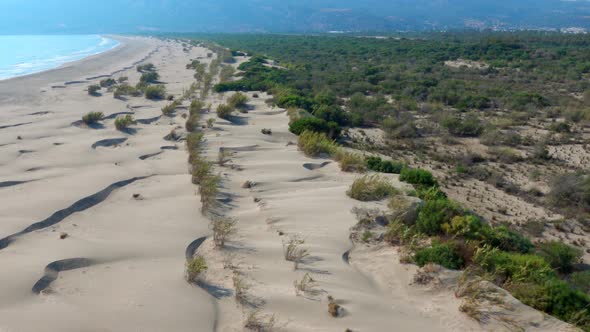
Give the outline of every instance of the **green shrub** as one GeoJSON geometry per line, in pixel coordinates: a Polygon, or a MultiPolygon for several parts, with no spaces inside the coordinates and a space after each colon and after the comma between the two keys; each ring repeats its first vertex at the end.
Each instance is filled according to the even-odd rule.
{"type": "Polygon", "coordinates": [[[414,257],[414,260],[417,265],[421,267],[429,263],[432,263],[440,265],[446,268],[457,270],[463,266],[463,259],[459,256],[454,248],[450,244],[444,243],[433,243],[431,247],[424,248],[417,251],[414,257]]]}
{"type": "Polygon", "coordinates": [[[142,92],[136,88],[127,84],[121,84],[116,87],[114,91],[114,97],[117,98],[128,95],[132,96],[137,97],[142,95],[142,92]]]}
{"type": "Polygon", "coordinates": [[[109,79],[104,79],[99,82],[101,83],[99,83],[101,87],[106,88],[110,87],[117,84],[117,81],[111,78],[107,78],[109,79]]]}
{"type": "Polygon", "coordinates": [[[207,265],[204,257],[200,256],[198,256],[194,258],[187,262],[186,267],[186,275],[187,281],[191,282],[195,280],[202,273],[208,269],[207,265]]]}
{"type": "Polygon", "coordinates": [[[147,99],[156,100],[164,99],[166,95],[166,90],[164,86],[162,85],[150,85],[152,86],[147,86],[145,89],[145,96],[147,99]]]}
{"type": "Polygon", "coordinates": [[[422,187],[422,186],[418,188],[416,193],[419,198],[425,201],[443,199],[447,199],[447,195],[443,192],[437,187],[436,186],[430,187],[422,187]]]}
{"type": "Polygon", "coordinates": [[[228,120],[229,119],[230,119],[232,114],[234,110],[234,108],[228,105],[222,104],[220,104],[217,108],[217,109],[216,113],[219,118],[228,120]]]}
{"type": "Polygon", "coordinates": [[[92,96],[99,96],[99,90],[101,90],[101,89],[100,85],[91,85],[89,86],[88,87],[88,94],[92,96]]]}
{"type": "Polygon", "coordinates": [[[245,94],[238,92],[234,94],[228,99],[228,105],[233,108],[241,109],[245,109],[247,106],[247,102],[249,101],[248,97],[245,94]]]}
{"type": "Polygon", "coordinates": [[[433,175],[428,170],[417,169],[403,168],[400,174],[400,180],[414,185],[428,187],[438,187],[438,182],[434,179],[433,175]]]}
{"type": "Polygon", "coordinates": [[[480,135],[483,131],[483,126],[480,120],[477,115],[473,114],[468,114],[463,118],[456,116],[449,116],[442,120],[442,126],[448,129],[449,133],[456,136],[472,137],[476,137],[480,135]]]}
{"type": "Polygon", "coordinates": [[[294,108],[291,108],[287,109],[287,114],[290,120],[289,123],[290,126],[293,122],[302,118],[311,117],[313,117],[313,115],[307,111],[302,109],[294,108]]]}
{"type": "Polygon", "coordinates": [[[190,115],[186,122],[186,128],[188,132],[192,132],[196,130],[198,128],[198,124],[200,119],[200,115],[197,113],[198,114],[194,114],[190,115]]]}
{"type": "Polygon", "coordinates": [[[299,136],[298,141],[298,147],[304,154],[308,156],[313,157],[323,154],[331,155],[335,154],[338,148],[335,142],[328,138],[324,133],[320,133],[311,131],[305,131],[299,136]]]}
{"type": "Polygon", "coordinates": [[[198,149],[203,139],[204,135],[203,133],[199,132],[195,132],[193,133],[189,133],[186,141],[187,149],[191,152],[194,150],[198,149]]]}
{"type": "Polygon", "coordinates": [[[377,175],[365,175],[355,180],[347,192],[347,195],[354,199],[361,201],[377,201],[398,194],[399,192],[387,179],[377,175]]]}
{"type": "Polygon", "coordinates": [[[141,76],[139,82],[142,84],[146,84],[157,83],[160,77],[158,73],[156,72],[144,72],[141,76]]]}
{"type": "Polygon", "coordinates": [[[82,121],[86,124],[88,125],[95,124],[100,121],[104,118],[104,114],[101,112],[90,112],[88,113],[82,117],[82,121]]]}
{"type": "Polygon", "coordinates": [[[398,139],[406,139],[419,137],[419,132],[412,118],[407,117],[405,118],[398,118],[400,119],[388,118],[384,119],[382,123],[382,127],[384,131],[389,138],[398,139]]]}
{"type": "Polygon", "coordinates": [[[556,123],[552,123],[549,127],[549,130],[559,133],[567,133],[571,132],[571,127],[568,123],[564,122],[554,122],[556,123]]]}
{"type": "Polygon", "coordinates": [[[467,215],[463,216],[457,216],[453,217],[450,223],[443,224],[442,227],[446,233],[461,237],[474,240],[478,240],[482,238],[484,229],[487,225],[482,222],[481,219],[474,215],[467,215]]]}
{"type": "Polygon", "coordinates": [[[148,72],[156,70],[156,66],[151,63],[146,63],[148,64],[138,65],[136,68],[138,72],[148,72]]]}
{"type": "Polygon", "coordinates": [[[555,277],[555,273],[548,263],[541,257],[537,255],[513,253],[503,251],[497,248],[483,247],[476,252],[474,259],[474,263],[488,273],[492,279],[503,284],[510,281],[525,281],[542,284],[547,280],[555,277]]]}
{"type": "Polygon", "coordinates": [[[131,125],[136,123],[132,115],[126,115],[125,116],[117,117],[115,121],[115,125],[116,129],[122,131],[126,129],[131,125]]]}
{"type": "Polygon", "coordinates": [[[175,101],[171,103],[163,107],[162,108],[161,110],[164,116],[170,116],[174,114],[174,112],[176,109],[180,104],[180,102],[176,101],[175,101]]]}
{"type": "Polygon", "coordinates": [[[549,300],[549,305],[546,311],[550,314],[567,322],[574,324],[583,328],[587,331],[590,330],[590,314],[589,310],[590,306],[590,299],[587,294],[585,294],[571,287],[564,281],[557,279],[551,279],[546,284],[549,300]]]}
{"type": "Polygon", "coordinates": [[[199,100],[193,100],[190,105],[189,109],[189,113],[190,115],[199,114],[204,107],[204,103],[199,100]]]}
{"type": "Polygon", "coordinates": [[[324,133],[330,137],[335,138],[340,135],[341,129],[336,123],[332,122],[328,122],[322,119],[311,116],[298,119],[292,122],[289,127],[289,130],[296,135],[300,135],[305,131],[310,131],[324,133]]]}
{"type": "Polygon", "coordinates": [[[590,293],[590,271],[583,271],[581,272],[575,272],[570,275],[569,280],[571,285],[575,288],[587,294],[590,293]]]}
{"type": "Polygon", "coordinates": [[[551,266],[553,268],[562,273],[567,273],[571,272],[575,264],[579,263],[583,253],[580,249],[568,245],[558,241],[552,241],[538,245],[537,249],[537,253],[544,258],[551,266]]]}
{"type": "Polygon", "coordinates": [[[524,236],[504,226],[499,226],[497,227],[484,229],[483,242],[491,246],[502,250],[522,253],[526,253],[530,252],[533,246],[530,240],[524,236]]]}
{"type": "Polygon", "coordinates": [[[201,209],[202,213],[206,213],[214,208],[218,205],[217,196],[219,192],[219,187],[221,183],[221,177],[219,176],[209,174],[200,181],[199,186],[199,192],[201,203],[201,209]]]}
{"type": "Polygon", "coordinates": [[[362,173],[366,171],[366,167],[364,158],[360,154],[345,151],[342,149],[338,149],[334,155],[335,160],[339,162],[340,169],[345,172],[357,172],[362,173]]]}
{"type": "Polygon", "coordinates": [[[419,232],[429,235],[437,235],[442,233],[444,224],[450,224],[453,218],[458,215],[462,214],[461,208],[453,201],[446,199],[439,199],[427,201],[419,208],[418,216],[416,222],[416,227],[419,232]]]}
{"type": "Polygon", "coordinates": [[[371,156],[366,158],[366,164],[368,169],[377,172],[385,173],[400,174],[402,170],[406,167],[403,163],[387,160],[383,160],[382,158],[375,156],[371,156]]]}

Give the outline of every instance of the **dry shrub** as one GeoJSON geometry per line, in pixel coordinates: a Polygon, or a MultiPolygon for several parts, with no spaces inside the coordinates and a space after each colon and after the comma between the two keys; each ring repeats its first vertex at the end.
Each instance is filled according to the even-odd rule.
{"type": "Polygon", "coordinates": [[[216,248],[223,248],[226,242],[231,235],[235,233],[236,222],[238,222],[233,218],[217,216],[213,216],[210,223],[210,227],[213,232],[213,237],[216,248]]]}
{"type": "Polygon", "coordinates": [[[345,172],[355,172],[362,173],[366,172],[366,164],[365,160],[363,156],[356,153],[348,152],[341,149],[337,149],[334,155],[335,160],[339,162],[340,169],[345,172]]]}
{"type": "Polygon", "coordinates": [[[274,314],[266,317],[262,316],[259,310],[254,310],[249,313],[246,320],[244,327],[249,330],[259,332],[267,332],[275,330],[276,319],[274,314]]]}
{"type": "Polygon", "coordinates": [[[303,278],[299,281],[295,280],[294,282],[295,292],[298,297],[302,294],[307,295],[316,295],[318,292],[317,287],[316,289],[317,284],[315,280],[313,279],[309,273],[306,273],[303,278]]]}
{"type": "Polygon", "coordinates": [[[299,264],[305,257],[309,256],[308,250],[300,247],[306,242],[304,240],[297,237],[298,236],[293,236],[289,238],[289,240],[283,243],[283,247],[285,260],[290,261],[294,263],[294,269],[297,269],[299,264]]]}
{"type": "Polygon", "coordinates": [[[235,300],[238,304],[242,304],[243,305],[248,303],[248,295],[247,293],[251,286],[247,283],[245,281],[242,277],[238,272],[234,271],[234,273],[232,279],[233,284],[234,288],[234,294],[235,300]]]}
{"type": "Polygon", "coordinates": [[[341,307],[341,306],[337,304],[332,296],[328,296],[328,311],[331,316],[336,318],[337,317],[340,315],[341,307]]]}

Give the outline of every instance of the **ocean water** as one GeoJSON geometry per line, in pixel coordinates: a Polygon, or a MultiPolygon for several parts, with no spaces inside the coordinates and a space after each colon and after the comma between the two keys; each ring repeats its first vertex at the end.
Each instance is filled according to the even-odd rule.
{"type": "Polygon", "coordinates": [[[118,41],[97,35],[0,35],[0,80],[4,80],[9,78],[31,74],[57,68],[66,63],[79,60],[97,54],[107,51],[114,48],[119,45],[118,41]]]}

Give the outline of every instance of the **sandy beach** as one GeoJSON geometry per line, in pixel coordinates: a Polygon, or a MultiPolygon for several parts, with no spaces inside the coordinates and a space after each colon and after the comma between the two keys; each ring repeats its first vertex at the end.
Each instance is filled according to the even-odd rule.
{"type": "Polygon", "coordinates": [[[183,122],[181,118],[160,117],[164,101],[154,102],[141,97],[123,101],[106,94],[100,97],[89,96],[85,89],[100,79],[87,79],[117,73],[111,77],[129,76],[130,81],[138,81],[139,75],[134,65],[142,60],[156,64],[170,94],[180,95],[194,74],[184,68],[189,59],[202,55],[203,49],[193,49],[193,54],[185,54],[180,45],[144,38],[118,38],[125,44],[112,51],[47,72],[0,82],[0,195],[4,202],[0,208],[0,237],[4,238],[0,252],[0,265],[4,271],[0,288],[0,331],[178,331],[211,330],[215,319],[214,307],[209,296],[184,280],[185,249],[194,240],[208,233],[207,223],[200,220],[199,206],[186,164],[186,154],[183,143],[165,141],[163,137],[183,122]],[[149,124],[138,124],[133,135],[114,130],[112,115],[122,112],[132,113],[136,119],[151,119],[149,124]],[[105,113],[104,128],[94,129],[71,125],[91,110],[105,113]],[[43,272],[52,262],[58,270],[64,268],[47,286],[41,281],[52,274],[43,272]],[[116,146],[93,146],[96,142],[120,138],[126,141],[116,146]],[[43,222],[33,231],[26,230],[30,225],[43,222]],[[60,233],[67,233],[67,239],[60,240],[60,233]]]}
{"type": "MultiPolygon", "coordinates": [[[[242,331],[247,316],[254,311],[266,319],[274,315],[276,331],[472,331],[489,330],[459,311],[460,302],[451,289],[428,290],[411,285],[417,266],[400,263],[395,249],[353,245],[349,238],[351,229],[357,222],[351,208],[362,205],[345,194],[357,175],[342,172],[333,160],[308,158],[297,150],[297,137],[288,131],[288,118],[284,110],[270,107],[264,102],[269,95],[248,93],[250,112],[238,115],[233,122],[216,118],[214,112],[203,114],[202,122],[214,118],[213,128],[204,129],[204,156],[215,162],[221,149],[230,152],[226,167],[215,166],[222,178],[223,215],[237,219],[237,230],[224,251],[213,249],[208,220],[201,214],[197,187],[191,183],[184,141],[164,140],[172,129],[184,130],[186,109],[179,108],[173,116],[162,116],[161,108],[169,102],[136,97],[120,100],[105,92],[102,97],[89,96],[85,89],[102,78],[127,76],[134,85],[140,77],[134,66],[140,63],[154,63],[169,94],[179,98],[194,81],[194,71],[185,67],[193,58],[207,59],[208,50],[200,47],[184,48],[180,43],[140,37],[116,37],[124,44],[114,50],[52,71],[0,82],[0,246],[0,331],[242,331]],[[198,253],[207,259],[208,270],[202,275],[202,288],[186,282],[184,276],[186,258],[198,253]],[[310,254],[297,268],[284,259],[284,243],[295,236],[303,241],[310,254]],[[104,112],[103,127],[91,128],[75,124],[89,111],[104,112]],[[117,115],[132,114],[140,122],[125,133],[116,130],[113,123],[117,115]],[[247,305],[237,305],[233,297],[236,274],[247,287],[247,305]],[[309,275],[315,282],[315,292],[297,294],[293,283],[309,275]],[[343,308],[337,319],[328,313],[328,295],[343,308]],[[261,129],[272,129],[272,135],[263,135],[261,129]]],[[[213,94],[205,100],[214,109],[232,94],[213,94]]],[[[530,329],[556,330],[564,326],[554,319],[530,329]]],[[[404,186],[393,174],[390,180],[400,187],[404,186]]]]}

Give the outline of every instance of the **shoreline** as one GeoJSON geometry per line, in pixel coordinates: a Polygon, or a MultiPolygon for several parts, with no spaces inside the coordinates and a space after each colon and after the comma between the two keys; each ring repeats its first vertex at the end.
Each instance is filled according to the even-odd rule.
{"type": "Polygon", "coordinates": [[[53,85],[63,85],[69,81],[84,82],[88,81],[97,76],[110,75],[116,71],[126,68],[131,64],[145,59],[155,48],[155,39],[135,36],[105,35],[103,36],[116,40],[119,44],[115,47],[106,51],[86,57],[82,59],[65,63],[59,67],[31,74],[0,80],[0,103],[12,102],[17,103],[40,98],[44,92],[49,91],[53,85]]]}
{"type": "Polygon", "coordinates": [[[125,42],[120,39],[118,35],[103,35],[97,34],[96,36],[113,40],[117,42],[117,44],[110,48],[96,53],[90,54],[79,59],[65,62],[56,67],[41,70],[29,73],[14,76],[6,78],[0,78],[0,82],[5,82],[16,79],[20,78],[24,78],[35,75],[49,72],[62,69],[80,62],[104,55],[110,52],[116,51],[117,49],[125,47],[125,42]]]}

